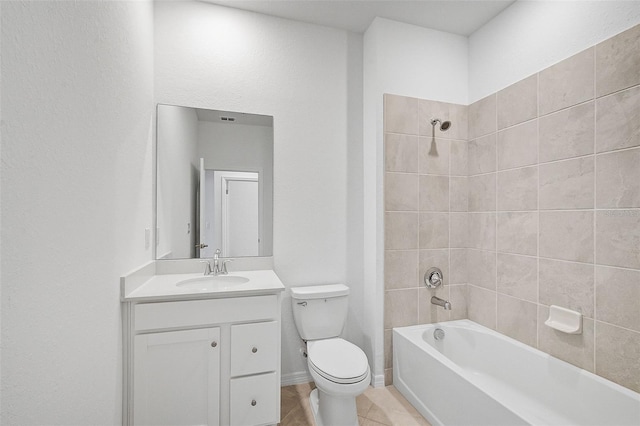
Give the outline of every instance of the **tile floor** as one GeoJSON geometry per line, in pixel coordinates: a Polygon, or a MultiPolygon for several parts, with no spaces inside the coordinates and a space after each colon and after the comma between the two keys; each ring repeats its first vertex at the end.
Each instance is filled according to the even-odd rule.
{"type": "MultiPolygon", "coordinates": [[[[382,425],[393,426],[431,426],[420,414],[399,392],[393,385],[382,388],[376,388],[370,387],[361,395],[357,399],[358,418],[360,426],[378,426],[382,425]]],[[[309,393],[315,387],[313,383],[293,385],[281,388],[281,426],[313,426],[314,422],[309,403],[309,393]]]]}

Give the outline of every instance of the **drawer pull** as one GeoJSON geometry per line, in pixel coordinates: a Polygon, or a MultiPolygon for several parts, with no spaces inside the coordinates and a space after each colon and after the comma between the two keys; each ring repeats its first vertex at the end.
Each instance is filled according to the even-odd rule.
{"type": "Polygon", "coordinates": [[[216,346],[217,348],[218,343],[215,341],[214,340],[211,344],[211,347],[215,348],[216,346]]]}
{"type": "Polygon", "coordinates": [[[258,351],[257,347],[253,347],[252,349],[252,353],[256,353],[258,351]]]}
{"type": "Polygon", "coordinates": [[[252,400],[251,403],[252,406],[256,406],[257,404],[256,400],[252,400]]]}

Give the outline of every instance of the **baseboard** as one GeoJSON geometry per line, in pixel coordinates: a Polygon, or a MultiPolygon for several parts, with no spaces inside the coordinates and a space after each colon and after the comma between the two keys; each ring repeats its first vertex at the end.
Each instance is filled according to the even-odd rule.
{"type": "Polygon", "coordinates": [[[281,375],[281,386],[286,386],[300,384],[309,383],[313,381],[312,377],[305,371],[298,372],[285,374],[281,375]]]}
{"type": "Polygon", "coordinates": [[[385,386],[385,375],[383,374],[378,375],[372,376],[372,386],[376,388],[385,386]]]}

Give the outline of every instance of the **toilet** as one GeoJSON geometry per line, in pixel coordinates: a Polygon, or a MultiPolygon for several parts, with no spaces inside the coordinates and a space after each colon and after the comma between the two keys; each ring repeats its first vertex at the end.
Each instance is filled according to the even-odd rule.
{"type": "Polygon", "coordinates": [[[310,394],[311,409],[317,426],[358,426],[356,403],[356,397],[366,390],[370,382],[371,374],[366,354],[357,346],[339,337],[347,319],[349,288],[342,284],[334,284],[291,288],[292,302],[294,319],[299,335],[307,344],[307,360],[309,371],[317,387],[310,394]]]}

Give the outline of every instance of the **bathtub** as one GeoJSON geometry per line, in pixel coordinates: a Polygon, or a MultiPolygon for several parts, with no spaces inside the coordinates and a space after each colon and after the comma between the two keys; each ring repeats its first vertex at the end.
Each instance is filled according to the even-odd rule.
{"type": "Polygon", "coordinates": [[[598,425],[640,425],[640,394],[581,369],[468,320],[460,320],[433,324],[397,328],[393,330],[393,384],[432,425],[598,425]],[[446,334],[442,340],[433,339],[435,328],[441,328],[446,334]]]}

